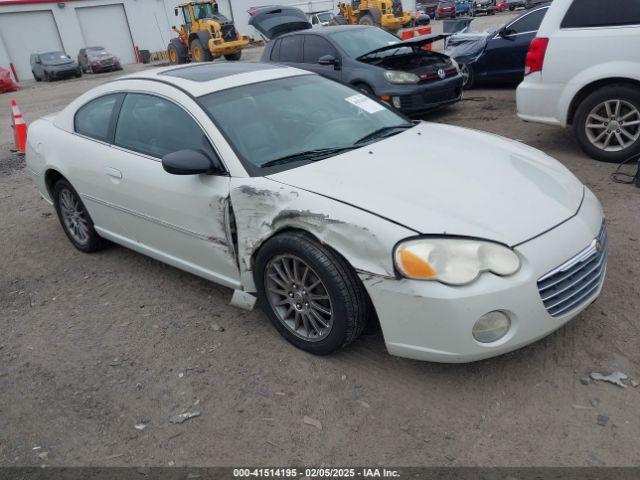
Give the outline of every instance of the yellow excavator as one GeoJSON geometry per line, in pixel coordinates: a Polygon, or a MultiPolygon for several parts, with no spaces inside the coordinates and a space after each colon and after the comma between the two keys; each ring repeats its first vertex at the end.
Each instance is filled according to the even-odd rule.
{"type": "Polygon", "coordinates": [[[218,3],[214,0],[206,1],[192,1],[179,4],[174,11],[176,17],[182,17],[182,24],[180,28],[172,27],[174,31],[178,34],[178,38],[171,39],[167,48],[170,64],[180,64],[192,61],[199,62],[210,61],[221,56],[230,61],[240,60],[243,50],[249,43],[249,38],[238,34],[233,23],[218,11],[218,3]]]}
{"type": "Polygon", "coordinates": [[[347,24],[373,25],[394,33],[411,22],[411,18],[409,13],[403,11],[401,0],[351,0],[349,3],[345,2],[338,3],[339,13],[338,17],[342,17],[339,22],[347,24]]]}

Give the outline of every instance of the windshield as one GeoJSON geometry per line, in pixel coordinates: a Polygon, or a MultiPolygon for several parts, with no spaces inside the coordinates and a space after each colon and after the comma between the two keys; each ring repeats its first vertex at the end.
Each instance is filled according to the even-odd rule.
{"type": "Polygon", "coordinates": [[[71,59],[65,53],[61,52],[50,52],[46,53],[40,55],[40,59],[43,64],[57,64],[71,59]]]}
{"type": "Polygon", "coordinates": [[[92,47],[87,49],[87,55],[90,57],[97,57],[107,55],[109,55],[107,51],[104,48],[100,47],[92,47]]]}
{"type": "Polygon", "coordinates": [[[317,14],[317,18],[318,18],[320,22],[328,22],[332,20],[333,16],[334,15],[330,12],[325,12],[317,14]]]}
{"type": "Polygon", "coordinates": [[[207,18],[213,18],[215,13],[212,7],[212,5],[207,3],[208,4],[192,4],[193,12],[196,20],[199,20],[207,18]]]}
{"type": "Polygon", "coordinates": [[[201,104],[231,144],[251,174],[265,174],[264,165],[286,164],[290,168],[309,161],[308,157],[296,155],[303,152],[323,153],[314,161],[337,154],[339,149],[349,149],[358,148],[367,143],[359,143],[364,139],[369,143],[394,132],[396,125],[400,129],[412,126],[406,119],[383,105],[349,87],[316,75],[302,75],[236,87],[200,97],[201,104]]]}
{"type": "Polygon", "coordinates": [[[338,44],[350,57],[357,58],[376,49],[399,43],[401,42],[397,37],[379,28],[363,28],[361,29],[354,29],[342,30],[329,35],[337,45],[338,44]]]}

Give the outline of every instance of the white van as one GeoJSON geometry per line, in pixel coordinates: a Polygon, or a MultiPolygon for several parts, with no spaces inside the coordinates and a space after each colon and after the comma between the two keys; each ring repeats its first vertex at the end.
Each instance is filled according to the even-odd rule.
{"type": "Polygon", "coordinates": [[[566,127],[572,125],[579,144],[588,155],[601,161],[622,162],[640,154],[640,0],[555,0],[551,5],[529,50],[526,61],[525,78],[517,90],[518,115],[522,120],[566,127]]]}

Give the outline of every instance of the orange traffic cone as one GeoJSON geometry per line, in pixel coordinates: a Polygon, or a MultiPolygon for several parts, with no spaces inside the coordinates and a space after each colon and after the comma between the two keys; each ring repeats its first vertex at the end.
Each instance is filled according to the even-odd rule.
{"type": "Polygon", "coordinates": [[[14,137],[15,147],[17,151],[21,153],[25,153],[26,146],[27,130],[27,126],[19,109],[15,100],[11,100],[12,114],[12,127],[14,131],[14,137]]]}

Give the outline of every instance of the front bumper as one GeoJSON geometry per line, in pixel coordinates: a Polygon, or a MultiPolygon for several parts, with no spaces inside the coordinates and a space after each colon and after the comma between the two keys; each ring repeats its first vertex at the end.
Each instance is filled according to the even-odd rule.
{"type": "Polygon", "coordinates": [[[378,314],[388,352],[394,355],[420,360],[451,363],[466,363],[492,357],[512,351],[541,339],[561,327],[580,313],[598,297],[601,291],[604,274],[596,290],[564,315],[552,317],[546,309],[538,289],[538,280],[588,247],[599,234],[603,219],[602,207],[594,195],[587,190],[579,214],[549,232],[514,248],[521,258],[522,266],[517,274],[505,278],[490,274],[483,274],[478,281],[464,287],[451,287],[439,283],[361,276],[378,314]],[[472,337],[473,324],[483,315],[495,310],[507,312],[511,319],[511,328],[505,337],[492,344],[481,344],[472,337]]]}
{"type": "Polygon", "coordinates": [[[52,70],[48,71],[50,78],[55,79],[59,79],[70,78],[79,75],[79,67],[77,68],[68,69],[52,70]]]}
{"type": "Polygon", "coordinates": [[[462,92],[463,78],[459,75],[456,76],[420,85],[409,85],[405,86],[399,85],[395,88],[382,92],[381,96],[399,97],[400,102],[400,106],[399,110],[406,115],[414,115],[430,111],[459,101],[462,97],[462,92]]]}
{"type": "Polygon", "coordinates": [[[226,42],[219,38],[213,38],[209,40],[209,48],[213,56],[217,57],[225,55],[229,55],[234,54],[248,46],[249,42],[249,38],[245,36],[241,36],[238,40],[226,42]]]}

